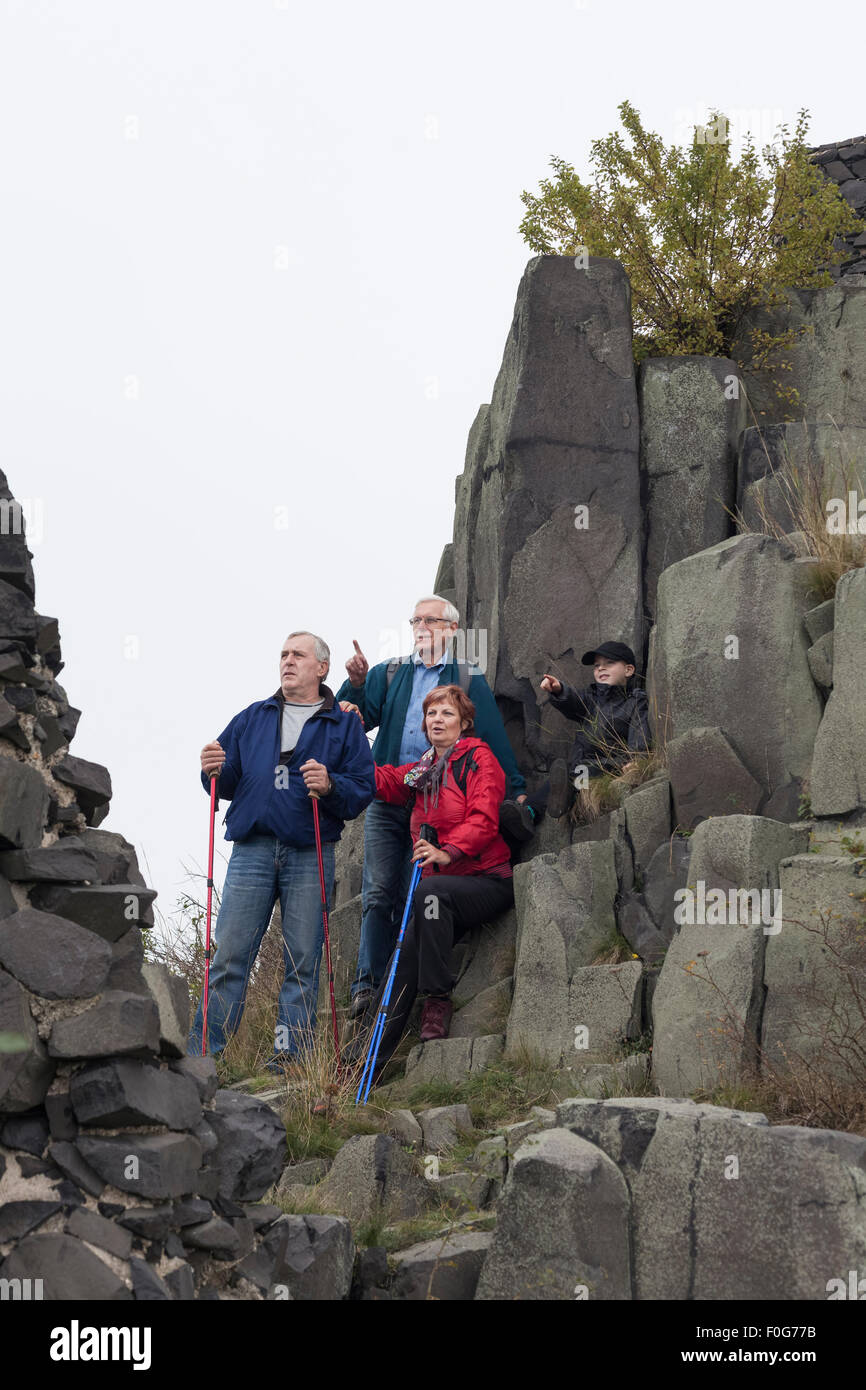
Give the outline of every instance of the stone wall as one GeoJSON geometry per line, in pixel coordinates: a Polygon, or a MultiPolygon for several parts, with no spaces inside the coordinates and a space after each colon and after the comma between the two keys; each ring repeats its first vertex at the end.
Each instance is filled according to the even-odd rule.
{"type": "Polygon", "coordinates": [[[42,1280],[43,1297],[52,1300],[183,1300],[212,1297],[262,1299],[286,1273],[284,1257],[290,1231],[278,1208],[258,1203],[285,1163],[285,1130],[277,1114],[257,1099],[218,1089],[213,1060],[185,1056],[190,1019],[187,987],[163,966],[144,960],[142,932],[152,925],[154,891],[145,885],[133,847],[121,835],[97,828],[107,813],[112,787],[107,769],[69,753],[79,714],[56,679],[62,667],[57,621],[36,612],[30,552],[4,476],[0,473],[0,498],[7,501],[0,543],[0,1115],[0,1280],[42,1280]]]}

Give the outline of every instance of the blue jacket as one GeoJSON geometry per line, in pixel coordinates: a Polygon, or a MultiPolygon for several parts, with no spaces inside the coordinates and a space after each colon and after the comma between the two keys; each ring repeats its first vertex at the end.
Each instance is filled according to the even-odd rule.
{"type": "MultiPolygon", "coordinates": [[[[324,684],[319,688],[325,704],[304,725],[296,746],[285,765],[280,767],[283,697],[279,690],[270,698],[256,702],[235,716],[217,739],[227,755],[217,785],[217,797],[232,801],[225,819],[227,840],[242,840],[254,833],[271,834],[296,849],[315,846],[312,802],[298,768],[310,758],[325,765],[334,784],[332,792],[319,798],[320,831],[323,842],[339,840],[345,821],[357,817],[375,796],[375,767],[369,745],[357,715],[341,711],[331,691],[324,684]]],[[[202,771],[201,782],[209,795],[211,779],[202,771]]]]}
{"type": "MultiPolygon", "coordinates": [[[[372,749],[377,766],[398,765],[400,747],[412,690],[414,663],[401,659],[389,688],[387,681],[388,660],[369,668],[363,687],[354,687],[347,678],[335,698],[357,704],[363,716],[365,730],[380,729],[372,749]]],[[[483,674],[473,668],[468,693],[476,708],[473,733],[489,745],[510,783],[507,794],[516,796],[526,791],[526,782],[518,767],[492,692],[483,674]]],[[[452,660],[444,666],[438,681],[438,685],[459,684],[458,663],[452,660]]]]}

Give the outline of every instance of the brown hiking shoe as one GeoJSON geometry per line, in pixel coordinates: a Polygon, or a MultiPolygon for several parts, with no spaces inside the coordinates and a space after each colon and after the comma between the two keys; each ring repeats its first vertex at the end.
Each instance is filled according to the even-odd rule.
{"type": "Polygon", "coordinates": [[[423,1003],[420,1028],[420,1038],[422,1042],[447,1038],[449,1032],[450,1022],[453,1011],[453,1005],[450,999],[436,998],[429,998],[423,1003]]]}

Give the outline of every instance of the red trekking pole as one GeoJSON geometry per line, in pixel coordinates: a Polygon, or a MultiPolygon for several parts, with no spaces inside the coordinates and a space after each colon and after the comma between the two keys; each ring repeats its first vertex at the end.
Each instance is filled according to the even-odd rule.
{"type": "Polygon", "coordinates": [[[310,790],[310,795],[313,801],[313,814],[321,894],[325,945],[332,1021],[338,1078],[342,1072],[334,987],[334,980],[330,947],[326,890],[325,885],[319,819],[319,793],[310,790]]]}
{"type": "Polygon", "coordinates": [[[211,954],[211,930],[213,881],[214,841],[215,814],[218,807],[218,798],[216,792],[219,772],[215,771],[210,774],[211,779],[210,792],[210,825],[207,882],[205,969],[203,991],[202,1056],[207,1056],[207,1040],[208,1036],[207,1021],[209,990],[209,974],[211,954]]]}

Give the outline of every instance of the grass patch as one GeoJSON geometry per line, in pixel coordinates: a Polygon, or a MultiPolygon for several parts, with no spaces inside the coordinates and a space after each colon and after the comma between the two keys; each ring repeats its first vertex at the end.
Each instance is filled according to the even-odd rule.
{"type": "Polygon", "coordinates": [[[443,1255],[447,1256],[447,1242],[456,1231],[475,1230],[491,1230],[495,1228],[496,1216],[481,1216],[468,1223],[454,1223],[446,1210],[437,1210],[416,1218],[380,1228],[380,1238],[374,1243],[384,1247],[390,1253],[399,1252],[415,1244],[441,1238],[443,1245],[443,1255]]]}
{"type": "MultiPolygon", "coordinates": [[[[775,467],[765,444],[764,449],[769,467],[768,472],[752,491],[756,514],[754,524],[748,523],[740,510],[729,511],[740,532],[758,532],[783,542],[789,533],[800,532],[814,562],[808,569],[808,588],[816,604],[834,597],[837,583],[843,574],[866,564],[866,537],[861,533],[851,534],[832,525],[831,493],[845,499],[851,491],[863,495],[864,475],[862,465],[843,454],[841,430],[836,426],[839,442],[839,464],[827,466],[827,481],[822,458],[813,456],[810,443],[802,466],[792,458],[786,446],[781,465],[775,467]]],[[[807,795],[800,800],[808,806],[807,814],[812,814],[807,795]]]]}
{"type": "Polygon", "coordinates": [[[430,1082],[401,1088],[399,1101],[396,1087],[392,1087],[391,1100],[397,1104],[403,1103],[413,1110],[460,1103],[468,1105],[475,1127],[481,1130],[490,1130],[524,1118],[533,1105],[542,1105],[549,1098],[557,1078],[557,1068],[526,1049],[520,1049],[506,1055],[496,1064],[456,1085],[442,1082],[430,1082]]]}
{"type": "Polygon", "coordinates": [[[605,939],[600,944],[598,950],[592,962],[593,965],[618,964],[638,958],[628,942],[616,928],[612,928],[605,939]]]}
{"type": "Polygon", "coordinates": [[[665,741],[661,739],[656,747],[646,751],[629,750],[624,742],[612,737],[608,740],[598,739],[598,748],[604,755],[617,757],[626,764],[620,771],[603,773],[589,779],[587,786],[578,789],[570,814],[571,820],[578,825],[591,824],[620,807],[629,794],[666,769],[665,741]]]}

